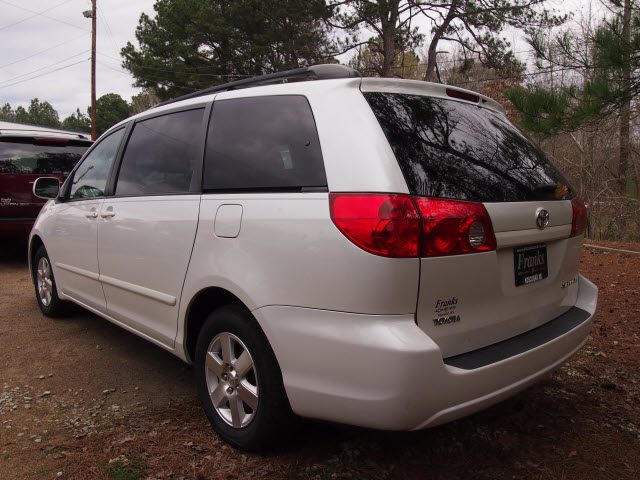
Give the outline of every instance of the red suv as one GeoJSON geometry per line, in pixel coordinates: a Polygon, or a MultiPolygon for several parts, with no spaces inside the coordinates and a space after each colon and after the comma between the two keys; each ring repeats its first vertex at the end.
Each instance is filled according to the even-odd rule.
{"type": "Polygon", "coordinates": [[[0,121],[0,238],[12,236],[27,236],[41,208],[45,202],[33,195],[33,185],[37,177],[45,176],[56,177],[62,183],[84,153],[92,144],[88,134],[4,121],[0,121]]]}

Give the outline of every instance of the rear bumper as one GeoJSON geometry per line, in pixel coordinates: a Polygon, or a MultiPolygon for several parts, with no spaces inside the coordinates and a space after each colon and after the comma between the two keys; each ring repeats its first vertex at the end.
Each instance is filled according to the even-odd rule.
{"type": "Polygon", "coordinates": [[[561,328],[545,335],[538,335],[540,342],[536,344],[530,337],[523,350],[521,338],[511,339],[520,346],[502,344],[498,353],[482,354],[471,363],[457,363],[452,359],[443,360],[440,349],[416,324],[413,315],[383,316],[363,315],[290,307],[271,306],[258,309],[253,312],[267,335],[282,369],[284,383],[293,411],[302,416],[384,430],[416,430],[444,423],[488,407],[524,389],[569,359],[586,341],[590,331],[597,300],[597,287],[580,275],[578,281],[578,298],[573,311],[581,316],[568,328],[561,328]]]}

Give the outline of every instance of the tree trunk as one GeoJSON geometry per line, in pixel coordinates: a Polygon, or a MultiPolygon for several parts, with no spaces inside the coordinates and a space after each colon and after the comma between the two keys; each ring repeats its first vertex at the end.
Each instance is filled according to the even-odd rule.
{"type": "Polygon", "coordinates": [[[383,31],[382,41],[383,45],[383,59],[382,76],[390,78],[394,76],[395,43],[393,28],[385,28],[383,31]]]}
{"type": "MultiPolygon", "coordinates": [[[[623,15],[623,28],[622,33],[624,45],[623,54],[622,90],[626,97],[620,111],[619,150],[618,181],[618,192],[622,201],[624,201],[626,196],[627,182],[627,175],[630,153],[630,108],[631,100],[630,96],[631,82],[631,68],[629,51],[630,43],[631,0],[625,0],[623,15]]],[[[623,239],[626,234],[626,201],[622,208],[621,214],[617,223],[619,239],[623,239]]]]}
{"type": "Polygon", "coordinates": [[[457,8],[460,0],[452,0],[447,15],[444,19],[442,24],[437,28],[432,38],[428,48],[427,66],[424,79],[426,81],[433,81],[434,76],[436,69],[436,65],[437,45],[446,30],[457,15],[457,8]]]}
{"type": "Polygon", "coordinates": [[[400,0],[395,1],[390,1],[386,3],[386,8],[380,12],[382,35],[383,56],[382,77],[389,78],[394,77],[394,68],[396,53],[395,41],[399,6],[400,0]]]}
{"type": "Polygon", "coordinates": [[[427,56],[427,65],[424,80],[429,82],[433,81],[435,71],[436,63],[436,53],[437,41],[435,37],[434,38],[429,45],[427,56]]]}

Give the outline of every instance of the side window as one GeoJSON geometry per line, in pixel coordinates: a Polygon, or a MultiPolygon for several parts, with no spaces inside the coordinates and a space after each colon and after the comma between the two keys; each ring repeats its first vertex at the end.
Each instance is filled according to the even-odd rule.
{"type": "Polygon", "coordinates": [[[142,121],[136,123],[124,153],[115,190],[115,195],[137,195],[185,193],[189,192],[195,165],[199,161],[198,154],[200,142],[200,135],[204,109],[197,109],[172,113],[142,121]]]}
{"type": "Polygon", "coordinates": [[[72,199],[98,197],[103,196],[110,169],[119,145],[124,133],[125,129],[123,128],[101,140],[83,161],[75,171],[71,182],[70,197],[72,199]]]}
{"type": "Polygon", "coordinates": [[[315,122],[307,99],[302,96],[268,96],[216,101],[214,105],[208,134],[203,185],[205,190],[276,190],[298,189],[302,187],[326,187],[327,183],[315,122]]]}

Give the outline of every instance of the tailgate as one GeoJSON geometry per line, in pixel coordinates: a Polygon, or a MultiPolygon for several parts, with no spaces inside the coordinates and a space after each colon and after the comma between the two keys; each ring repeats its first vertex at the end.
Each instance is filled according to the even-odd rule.
{"type": "Polygon", "coordinates": [[[428,227],[423,233],[423,244],[430,246],[422,252],[417,314],[417,323],[440,347],[445,358],[496,343],[527,331],[559,316],[574,305],[577,297],[577,275],[584,223],[584,210],[575,192],[547,155],[506,118],[490,101],[475,94],[446,87],[428,87],[412,83],[395,93],[390,86],[377,92],[378,84],[368,84],[363,79],[364,93],[394,153],[405,178],[410,194],[414,196],[428,227]],[[488,215],[496,241],[494,250],[493,236],[483,251],[484,229],[466,230],[482,204],[488,215]],[[580,221],[580,232],[573,220],[574,210],[580,221]],[[469,202],[476,206],[470,207],[456,202],[469,202]],[[573,222],[577,233],[571,238],[573,222]],[[538,226],[539,212],[543,213],[538,226]],[[471,248],[471,239],[477,246],[471,248]]]}
{"type": "Polygon", "coordinates": [[[40,209],[45,201],[37,198],[32,194],[33,184],[40,175],[0,173],[0,219],[29,221],[36,218],[40,209]]]}
{"type": "Polygon", "coordinates": [[[583,236],[570,238],[572,215],[571,201],[497,203],[484,203],[493,223],[497,244],[496,251],[447,257],[421,258],[421,274],[417,315],[418,324],[440,347],[444,357],[456,355],[501,341],[534,328],[562,314],[575,304],[577,293],[576,279],[583,236]],[[541,209],[547,210],[549,223],[544,229],[539,229],[535,222],[541,209]]]}

